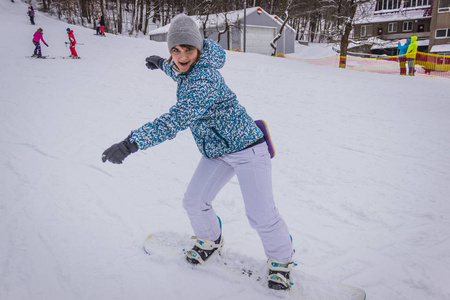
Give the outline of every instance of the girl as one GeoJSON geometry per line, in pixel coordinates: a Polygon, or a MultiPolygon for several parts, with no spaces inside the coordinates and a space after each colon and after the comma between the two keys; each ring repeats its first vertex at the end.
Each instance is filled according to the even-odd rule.
{"type": "Polygon", "coordinates": [[[160,69],[177,82],[177,102],[167,113],[135,130],[123,141],[112,146],[103,153],[103,162],[108,161],[119,164],[130,154],[145,149],[174,138],[179,131],[190,128],[202,157],[185,193],[183,204],[195,233],[198,238],[194,247],[190,250],[185,252],[187,261],[193,264],[202,264],[221,251],[223,244],[220,221],[213,209],[212,202],[223,186],[236,174],[239,181],[245,205],[246,213],[251,226],[258,232],[267,256],[269,269],[268,286],[274,289],[290,289],[290,271],[294,265],[292,261],[293,249],[288,228],[274,204],[272,190],[270,155],[262,133],[251,117],[246,112],[245,108],[238,103],[236,96],[227,86],[218,70],[223,67],[225,60],[225,52],[219,44],[211,40],[203,40],[195,21],[182,14],[175,17],[171,23],[167,38],[170,59],[166,60],[157,56],[151,56],[146,59],[148,69],[160,69]]]}
{"type": "Polygon", "coordinates": [[[34,55],[33,53],[32,57],[42,58],[41,48],[40,43],[40,39],[48,48],[48,44],[44,41],[43,36],[43,30],[42,28],[38,28],[33,37],[33,43],[35,46],[34,55]]]}

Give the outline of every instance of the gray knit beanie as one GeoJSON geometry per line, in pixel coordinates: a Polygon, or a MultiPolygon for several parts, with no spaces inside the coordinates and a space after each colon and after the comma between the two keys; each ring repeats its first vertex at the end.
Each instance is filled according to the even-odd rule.
{"type": "Polygon", "coordinates": [[[178,14],[171,22],[167,37],[167,40],[169,51],[175,46],[180,45],[188,45],[193,46],[202,52],[203,46],[203,39],[198,26],[196,22],[191,18],[183,14],[178,14]]]}

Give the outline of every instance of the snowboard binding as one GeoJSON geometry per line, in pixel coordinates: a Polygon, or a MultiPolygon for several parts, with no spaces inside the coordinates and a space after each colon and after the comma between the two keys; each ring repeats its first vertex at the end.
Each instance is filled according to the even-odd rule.
{"type": "Polygon", "coordinates": [[[222,235],[215,241],[197,238],[195,244],[192,249],[184,252],[186,256],[186,260],[190,263],[195,265],[199,264],[203,264],[209,260],[212,256],[216,254],[220,254],[224,242],[222,235]]]}
{"type": "Polygon", "coordinates": [[[281,290],[289,290],[292,284],[290,281],[290,273],[293,268],[296,264],[294,262],[286,263],[278,261],[273,259],[268,260],[269,267],[268,286],[270,289],[281,290]]]}

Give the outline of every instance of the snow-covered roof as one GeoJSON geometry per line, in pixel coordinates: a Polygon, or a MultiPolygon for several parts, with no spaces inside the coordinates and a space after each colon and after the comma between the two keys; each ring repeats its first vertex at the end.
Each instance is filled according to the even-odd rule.
{"type": "Polygon", "coordinates": [[[375,11],[376,1],[372,0],[372,1],[360,5],[358,8],[357,14],[355,18],[355,24],[376,23],[386,22],[393,21],[402,21],[414,19],[424,19],[431,18],[431,14],[426,14],[427,10],[431,7],[430,5],[410,8],[401,8],[394,10],[375,11]]]}
{"type": "MultiPolygon", "coordinates": [[[[370,50],[378,49],[397,48],[398,44],[398,40],[384,40],[377,37],[372,37],[364,41],[357,43],[352,43],[348,48],[350,49],[364,44],[368,45],[372,45],[370,50]]],[[[418,47],[419,46],[428,46],[429,44],[429,39],[424,39],[422,40],[417,40],[418,47]]],[[[403,40],[400,40],[402,44],[405,42],[405,39],[401,39],[403,40]]]]}
{"type": "MultiPolygon", "coordinates": [[[[229,23],[235,23],[244,19],[244,9],[241,10],[233,11],[225,13],[213,14],[208,16],[207,28],[215,27],[217,26],[221,26],[225,24],[225,20],[227,19],[229,23]]],[[[281,26],[283,22],[277,15],[270,15],[260,7],[252,7],[246,9],[247,16],[258,11],[258,10],[271,18],[281,26]]],[[[170,23],[164,26],[156,29],[149,32],[149,35],[154,35],[163,34],[167,33],[170,27],[170,23]]],[[[199,28],[202,26],[202,16],[189,16],[198,24],[199,28]]],[[[287,24],[286,23],[286,27],[290,28],[291,30],[296,31],[292,27],[287,24]]]]}
{"type": "MultiPolygon", "coordinates": [[[[225,24],[225,19],[226,17],[229,23],[233,23],[238,21],[243,18],[244,14],[244,10],[237,10],[239,11],[234,11],[226,13],[214,14],[208,16],[207,28],[211,27],[220,26],[225,24]]],[[[149,35],[163,34],[167,33],[170,27],[170,22],[169,24],[151,31],[150,30],[149,35]]],[[[201,20],[202,16],[188,16],[195,21],[200,28],[203,24],[201,20]]],[[[254,7],[252,8],[248,8],[246,12],[248,16],[248,14],[252,13],[257,11],[258,7],[254,7]]]]}
{"type": "Polygon", "coordinates": [[[424,39],[426,40],[417,40],[418,47],[419,46],[428,46],[429,44],[429,39],[424,39]]]}
{"type": "Polygon", "coordinates": [[[433,45],[430,51],[432,53],[449,52],[450,52],[450,44],[443,44],[441,45],[433,45]]]}
{"type": "Polygon", "coordinates": [[[371,50],[380,49],[393,48],[397,48],[398,45],[397,42],[391,41],[381,41],[380,39],[380,42],[372,44],[371,50]]]}
{"type": "MultiPolygon", "coordinates": [[[[371,48],[371,50],[376,49],[395,48],[397,48],[398,44],[396,43],[399,41],[385,41],[379,40],[382,42],[376,43],[375,42],[371,48]]],[[[424,39],[426,40],[418,40],[417,42],[418,46],[428,46],[429,44],[429,39],[424,39]]]]}
{"type": "MultiPolygon", "coordinates": [[[[281,19],[281,18],[276,15],[271,15],[267,13],[262,9],[260,10],[265,13],[275,21],[281,26],[282,26],[283,22],[285,21],[281,19]]],[[[287,23],[286,22],[285,28],[288,28],[295,32],[296,30],[287,23]]]]}
{"type": "MultiPolygon", "coordinates": [[[[166,25],[156,29],[150,31],[149,34],[150,35],[154,35],[163,34],[167,33],[170,27],[170,23],[166,25]]],[[[199,20],[194,16],[190,16],[190,18],[194,20],[200,28],[201,24],[199,20]]]]}

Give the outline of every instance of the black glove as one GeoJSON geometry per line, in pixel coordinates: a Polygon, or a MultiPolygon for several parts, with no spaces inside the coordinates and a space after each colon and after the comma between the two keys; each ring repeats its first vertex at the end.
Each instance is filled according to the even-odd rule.
{"type": "Polygon", "coordinates": [[[131,135],[130,135],[123,141],[119,143],[113,145],[109,148],[103,152],[102,159],[103,162],[109,161],[112,163],[117,164],[121,164],[124,160],[129,154],[137,152],[138,148],[137,144],[133,142],[130,141],[131,135]]]}
{"type": "Polygon", "coordinates": [[[48,47],[49,47],[47,43],[43,43],[48,47]]]}
{"type": "Polygon", "coordinates": [[[146,60],[146,64],[147,68],[153,70],[158,68],[162,70],[163,66],[164,59],[158,56],[154,55],[153,56],[147,57],[146,60]]]}

